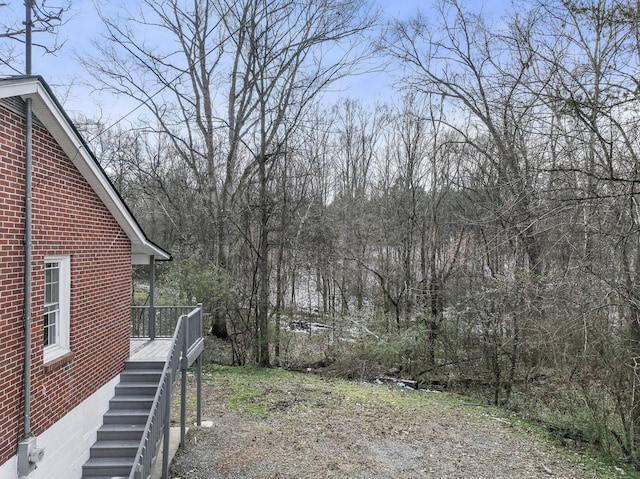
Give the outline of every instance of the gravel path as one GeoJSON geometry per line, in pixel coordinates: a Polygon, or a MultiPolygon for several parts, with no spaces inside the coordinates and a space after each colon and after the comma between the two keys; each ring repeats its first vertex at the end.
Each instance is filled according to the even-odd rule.
{"type": "Polygon", "coordinates": [[[553,447],[550,443],[515,419],[501,416],[498,410],[469,402],[457,396],[393,389],[386,386],[326,381],[307,375],[275,374],[271,377],[231,379],[224,372],[209,375],[205,389],[203,417],[214,422],[211,428],[192,428],[188,435],[188,447],[177,454],[172,465],[172,477],[189,479],[274,478],[358,478],[377,479],[420,478],[590,478],[617,477],[615,470],[585,466],[571,459],[567,452],[553,447]]]}

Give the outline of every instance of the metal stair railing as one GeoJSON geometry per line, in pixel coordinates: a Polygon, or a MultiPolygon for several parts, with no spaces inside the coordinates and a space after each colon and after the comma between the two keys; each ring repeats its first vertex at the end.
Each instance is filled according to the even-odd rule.
{"type": "MultiPolygon", "coordinates": [[[[128,479],[148,479],[151,475],[160,447],[161,438],[163,440],[163,478],[167,478],[168,470],[169,433],[172,393],[177,377],[178,369],[183,369],[182,382],[185,383],[187,368],[199,357],[203,349],[202,328],[202,307],[199,305],[187,315],[181,315],[177,322],[172,340],[170,351],[164,365],[159,384],[132,468],[128,479]]],[[[183,383],[182,388],[181,408],[184,412],[186,389],[183,383]]],[[[200,421],[200,383],[198,383],[198,424],[200,421]]],[[[184,413],[181,413],[181,428],[184,432],[184,413]]],[[[181,444],[184,444],[184,433],[181,432],[181,444]]],[[[202,365],[199,360],[199,370],[202,365]]]]}
{"type": "Polygon", "coordinates": [[[154,305],[152,314],[150,314],[151,306],[131,306],[131,328],[130,337],[143,337],[150,338],[152,329],[154,332],[154,338],[171,338],[175,330],[177,318],[184,314],[188,314],[194,309],[194,305],[174,306],[164,306],[154,305]],[[154,324],[150,325],[150,315],[154,324]]]}

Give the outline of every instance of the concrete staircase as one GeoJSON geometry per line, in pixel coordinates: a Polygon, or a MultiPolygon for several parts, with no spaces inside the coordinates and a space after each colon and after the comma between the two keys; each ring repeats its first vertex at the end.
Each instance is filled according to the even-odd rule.
{"type": "Polygon", "coordinates": [[[111,479],[115,477],[129,477],[134,461],[158,386],[164,363],[158,362],[128,361],[122,374],[120,382],[116,387],[114,397],[110,400],[109,409],[103,416],[103,425],[97,430],[97,440],[90,450],[90,457],[84,465],[82,479],[111,479]]]}

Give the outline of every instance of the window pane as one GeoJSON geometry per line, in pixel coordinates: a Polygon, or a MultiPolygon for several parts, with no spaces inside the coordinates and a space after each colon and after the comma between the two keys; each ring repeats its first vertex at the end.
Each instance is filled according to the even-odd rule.
{"type": "Polygon", "coordinates": [[[60,263],[56,262],[47,262],[45,265],[45,293],[44,316],[44,346],[54,345],[58,343],[58,328],[60,301],[60,290],[59,283],[60,263]]]}
{"type": "Polygon", "coordinates": [[[55,311],[45,312],[44,335],[44,346],[48,346],[53,345],[57,343],[57,324],[58,310],[53,310],[55,311]]]}

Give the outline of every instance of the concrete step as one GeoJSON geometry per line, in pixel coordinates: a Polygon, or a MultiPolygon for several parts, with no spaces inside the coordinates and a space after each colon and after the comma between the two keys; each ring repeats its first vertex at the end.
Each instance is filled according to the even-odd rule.
{"type": "Polygon", "coordinates": [[[130,409],[143,409],[150,411],[154,399],[154,395],[126,395],[118,396],[117,394],[109,402],[109,410],[130,409]]]}
{"type": "Polygon", "coordinates": [[[130,360],[125,363],[125,371],[144,370],[149,370],[162,371],[164,367],[164,362],[156,361],[132,361],[130,360]]]}
{"type": "Polygon", "coordinates": [[[90,458],[83,466],[83,478],[87,477],[91,477],[93,478],[103,476],[111,477],[116,476],[121,476],[128,477],[133,466],[134,458],[125,457],[125,458],[116,457],[104,458],[99,457],[97,458],[90,458]]]}
{"type": "Polygon", "coordinates": [[[140,440],[105,440],[101,441],[94,443],[90,450],[90,457],[123,457],[121,458],[130,457],[134,459],[140,444],[140,440]]]}
{"type": "Polygon", "coordinates": [[[106,440],[135,440],[140,441],[144,431],[145,423],[139,424],[123,424],[116,423],[112,424],[104,424],[97,430],[97,441],[106,440]]]}
{"type": "Polygon", "coordinates": [[[121,383],[125,383],[132,382],[153,384],[158,385],[160,381],[161,371],[147,370],[126,370],[121,373],[120,379],[121,383]]]}
{"type": "Polygon", "coordinates": [[[103,415],[103,424],[140,424],[144,426],[146,423],[150,413],[149,409],[137,409],[110,409],[103,415]]]}
{"type": "Polygon", "coordinates": [[[115,391],[115,397],[132,396],[155,396],[156,392],[157,392],[158,384],[145,382],[121,382],[116,386],[115,391]]]}

